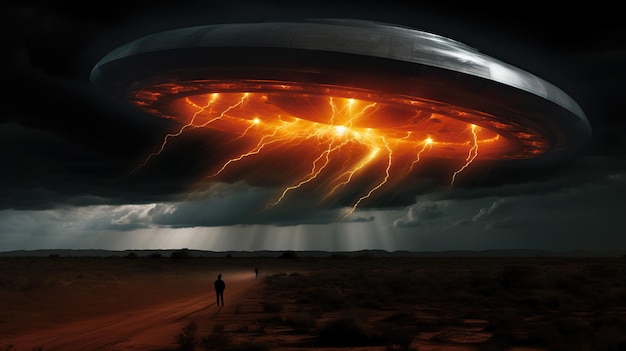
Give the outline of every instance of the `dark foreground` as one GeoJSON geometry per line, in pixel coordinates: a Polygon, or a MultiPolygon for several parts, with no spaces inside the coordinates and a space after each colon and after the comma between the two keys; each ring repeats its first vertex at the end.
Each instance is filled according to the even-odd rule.
{"type": "MultiPolygon", "coordinates": [[[[130,316],[150,316],[160,309],[168,313],[143,320],[147,328],[158,329],[162,346],[131,345],[132,337],[122,346],[100,346],[101,350],[392,350],[626,350],[626,258],[400,258],[352,257],[337,255],[329,258],[282,257],[278,258],[191,258],[178,259],[158,257],[60,258],[0,258],[0,340],[0,349],[14,350],[54,350],[53,345],[30,345],[24,349],[14,342],[24,335],[39,335],[69,324],[119,316],[119,325],[130,316]],[[212,283],[217,272],[224,273],[224,278],[235,290],[226,290],[226,305],[222,310],[214,306],[212,283]],[[165,324],[157,321],[172,313],[174,302],[189,301],[189,312],[177,318],[177,324],[168,324],[169,332],[164,332],[165,324]],[[259,277],[255,277],[254,266],[260,269],[259,277]]],[[[115,327],[101,337],[116,338],[115,327]]]]}

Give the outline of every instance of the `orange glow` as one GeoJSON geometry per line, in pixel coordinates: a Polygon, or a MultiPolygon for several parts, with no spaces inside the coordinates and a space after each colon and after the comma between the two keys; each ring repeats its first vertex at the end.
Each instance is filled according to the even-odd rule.
{"type": "Polygon", "coordinates": [[[289,193],[305,186],[319,194],[320,199],[328,199],[357,177],[364,186],[354,198],[349,214],[388,183],[407,181],[423,158],[455,160],[464,160],[463,166],[453,173],[450,185],[454,183],[455,177],[477,159],[523,159],[547,152],[549,144],[539,133],[523,129],[514,123],[481,112],[431,101],[341,87],[265,81],[193,81],[184,83],[162,84],[143,88],[132,93],[131,101],[145,111],[180,122],[182,126],[177,132],[166,135],[159,149],[147,157],[139,167],[146,166],[150,159],[162,152],[170,139],[181,135],[188,130],[200,128],[213,135],[224,135],[229,141],[224,144],[223,160],[205,177],[216,180],[228,180],[246,168],[237,169],[236,165],[257,157],[275,166],[282,165],[285,174],[297,174],[283,180],[284,189],[268,206],[278,205],[289,193]]]}

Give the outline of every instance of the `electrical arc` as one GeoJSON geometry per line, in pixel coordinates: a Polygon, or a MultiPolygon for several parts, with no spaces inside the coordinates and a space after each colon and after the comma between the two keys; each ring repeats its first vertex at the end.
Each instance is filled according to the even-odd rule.
{"type": "Polygon", "coordinates": [[[584,145],[591,134],[590,124],[580,106],[562,90],[537,76],[482,53],[476,49],[449,38],[416,29],[391,24],[351,19],[307,19],[300,21],[214,24],[169,30],[142,37],[114,49],[97,63],[90,74],[92,83],[143,111],[179,123],[180,127],[164,137],[162,142],[136,169],[145,167],[166,148],[169,142],[191,131],[202,131],[216,140],[222,158],[214,156],[205,176],[206,180],[231,181],[245,178],[251,174],[261,177],[260,164],[282,185],[281,191],[266,205],[275,206],[291,193],[305,188],[320,194],[320,200],[351,198],[348,214],[392,185],[413,181],[412,176],[427,159],[443,160],[452,166],[447,181],[450,185],[477,160],[523,160],[567,153],[584,145]]]}

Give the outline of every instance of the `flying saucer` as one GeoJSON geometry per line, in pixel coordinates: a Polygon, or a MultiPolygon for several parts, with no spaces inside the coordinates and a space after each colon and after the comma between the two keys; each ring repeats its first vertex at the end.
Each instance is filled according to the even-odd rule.
{"type": "MultiPolygon", "coordinates": [[[[176,137],[191,129],[204,129],[208,132],[227,136],[229,146],[224,146],[225,159],[215,166],[215,175],[246,158],[263,154],[268,159],[292,157],[291,166],[303,165],[293,187],[316,179],[324,170],[335,185],[327,188],[332,190],[378,160],[379,177],[387,181],[393,177],[392,168],[405,164],[400,172],[409,173],[421,158],[430,157],[457,161],[459,172],[475,159],[516,160],[561,153],[582,146],[591,134],[589,122],[579,105],[561,89],[539,77],[484,54],[472,47],[442,36],[402,26],[358,20],[330,19],[311,19],[295,22],[279,22],[216,24],[176,29],[145,36],[116,48],[97,63],[90,74],[92,83],[150,114],[180,122],[181,128],[167,136],[176,137]]],[[[376,189],[380,183],[372,181],[369,189],[376,189]]]]}
{"type": "MultiPolygon", "coordinates": [[[[107,89],[149,113],[186,122],[194,111],[183,106],[182,100],[213,93],[230,94],[233,101],[238,99],[237,93],[255,93],[257,102],[248,106],[260,118],[286,114],[320,123],[341,125],[346,119],[332,120],[331,107],[323,97],[336,97],[376,103],[377,107],[349,123],[352,128],[377,128],[402,138],[411,131],[410,139],[420,141],[429,136],[436,141],[448,142],[441,155],[463,154],[464,137],[460,135],[466,124],[473,124],[490,131],[484,138],[491,141],[480,156],[495,158],[528,158],[577,146],[590,135],[590,126],[580,106],[559,88],[529,73],[481,53],[473,48],[445,37],[405,27],[358,20],[322,19],[295,22],[220,24],[177,29],[146,36],[117,48],[96,64],[90,78],[95,85],[107,89]]],[[[247,111],[239,111],[239,116],[250,115],[247,111]]]]}

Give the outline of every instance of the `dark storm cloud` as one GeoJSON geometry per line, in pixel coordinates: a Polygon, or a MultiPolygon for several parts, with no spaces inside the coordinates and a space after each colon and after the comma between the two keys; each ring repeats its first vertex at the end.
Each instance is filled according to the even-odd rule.
{"type": "MultiPolygon", "coordinates": [[[[374,216],[368,216],[364,217],[362,216],[354,216],[346,219],[343,219],[342,222],[349,223],[357,223],[368,222],[372,222],[374,221],[376,217],[374,216]]],[[[331,223],[333,222],[328,222],[331,223]]]]}
{"type": "MultiPolygon", "coordinates": [[[[510,185],[494,188],[489,192],[475,193],[473,197],[458,197],[454,199],[432,198],[418,199],[417,204],[409,208],[405,217],[396,223],[398,224],[423,224],[428,222],[418,220],[436,208],[437,218],[445,220],[434,223],[444,225],[439,229],[468,228],[493,229],[530,227],[543,228],[547,234],[559,224],[570,228],[584,222],[602,228],[610,227],[620,215],[622,204],[621,194],[626,190],[626,173],[607,173],[602,178],[598,177],[595,182],[580,183],[568,186],[553,179],[552,185],[544,187],[553,189],[544,193],[536,192],[509,191],[510,185]]],[[[531,186],[524,184],[524,189],[531,186]]]]}
{"type": "MultiPolygon", "coordinates": [[[[0,116],[0,158],[4,165],[0,177],[0,209],[38,210],[75,207],[134,204],[139,207],[122,207],[103,217],[95,217],[84,228],[130,230],[154,226],[181,227],[251,224],[293,225],[303,223],[331,223],[337,218],[336,210],[318,210],[305,199],[289,198],[283,206],[260,212],[274,189],[218,185],[186,202],[190,185],[204,169],[191,152],[188,158],[177,157],[173,151],[136,173],[129,174],[177,126],[168,121],[143,114],[95,89],[89,82],[89,71],[104,54],[122,43],[148,33],[188,25],[244,21],[295,19],[310,17],[352,17],[401,24],[449,36],[514,65],[530,71],[562,88],[579,102],[591,122],[594,134],[589,145],[571,160],[547,160],[543,162],[506,162],[474,164],[463,173],[455,187],[432,186],[429,179],[411,188],[415,193],[402,194],[385,205],[391,209],[421,196],[394,225],[399,228],[464,225],[490,229],[525,225],[530,218],[550,221],[537,208],[560,218],[566,216],[564,209],[587,210],[605,220],[620,204],[608,186],[623,190],[619,178],[626,174],[622,85],[626,74],[622,66],[626,51],[619,20],[611,22],[619,11],[595,8],[573,9],[559,26],[560,12],[539,11],[530,4],[514,11],[475,6],[455,10],[428,5],[416,12],[413,5],[385,4],[385,11],[358,3],[332,3],[232,2],[105,2],[96,11],[89,5],[33,3],[3,10],[3,35],[6,62],[1,66],[6,91],[0,98],[3,112],[0,116]],[[578,189],[577,200],[583,204],[572,205],[566,191],[578,189]],[[606,19],[593,26],[583,26],[595,16],[606,19]],[[584,201],[604,203],[597,209],[584,207],[584,201]],[[595,186],[603,198],[593,198],[595,186]],[[461,203],[470,206],[465,210],[455,207],[461,203]],[[548,195],[549,201],[533,200],[548,195]]],[[[46,232],[45,224],[66,219],[43,212],[45,219],[38,223],[25,222],[33,232],[46,232]]],[[[182,144],[179,150],[198,152],[197,144],[182,144]]],[[[356,217],[352,221],[375,221],[371,216],[356,217]]]]}
{"type": "Polygon", "coordinates": [[[422,225],[429,221],[439,218],[444,214],[442,203],[436,202],[429,200],[419,200],[416,204],[409,207],[404,218],[397,219],[394,223],[394,227],[403,228],[413,227],[422,225]]]}
{"type": "Polygon", "coordinates": [[[94,26],[88,19],[69,15],[61,9],[49,9],[37,6],[25,7],[6,10],[3,25],[13,28],[3,28],[7,62],[1,66],[6,93],[0,97],[4,111],[0,116],[1,158],[7,162],[6,172],[0,173],[0,184],[5,188],[0,199],[0,208],[46,208],[66,204],[80,205],[105,202],[132,201],[134,191],[119,193],[125,184],[113,181],[122,177],[136,159],[138,154],[156,141],[155,136],[163,133],[167,124],[131,110],[124,104],[101,94],[89,83],[85,49],[94,26]]]}
{"type": "Polygon", "coordinates": [[[277,191],[265,188],[252,187],[240,182],[231,185],[220,183],[214,185],[201,194],[194,194],[193,198],[180,202],[156,205],[149,213],[153,223],[172,227],[221,226],[227,226],[243,224],[270,224],[279,226],[305,224],[325,224],[335,222],[339,215],[336,211],[319,209],[315,208],[315,203],[299,200],[285,199],[276,205],[269,205],[278,194],[277,191]]]}
{"type": "Polygon", "coordinates": [[[475,222],[488,220],[489,218],[494,216],[496,213],[501,211],[501,207],[505,200],[498,198],[493,202],[489,208],[484,207],[480,209],[479,213],[475,215],[471,220],[475,222]]]}

